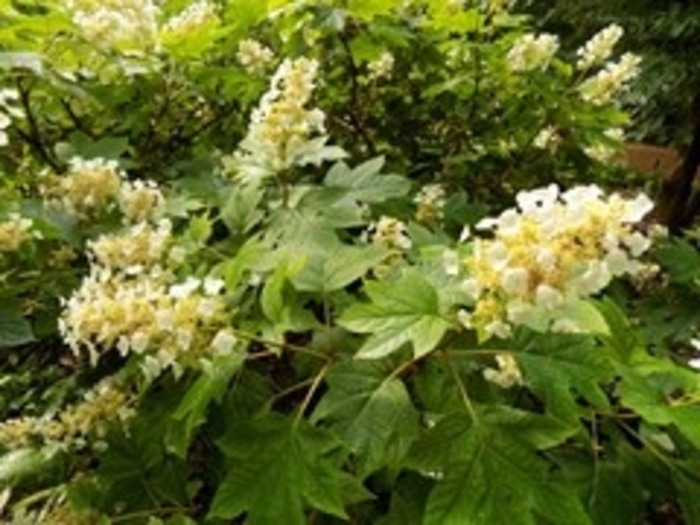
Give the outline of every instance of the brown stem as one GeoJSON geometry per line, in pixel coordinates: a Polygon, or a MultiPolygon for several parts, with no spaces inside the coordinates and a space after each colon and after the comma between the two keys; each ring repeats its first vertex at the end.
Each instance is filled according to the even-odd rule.
{"type": "Polygon", "coordinates": [[[700,164],[700,89],[694,97],[692,108],[692,116],[694,125],[692,142],[686,152],[683,161],[673,174],[662,182],[656,198],[655,209],[655,219],[669,228],[669,230],[676,233],[689,226],[700,209],[700,197],[697,192],[693,192],[693,183],[700,164]]]}

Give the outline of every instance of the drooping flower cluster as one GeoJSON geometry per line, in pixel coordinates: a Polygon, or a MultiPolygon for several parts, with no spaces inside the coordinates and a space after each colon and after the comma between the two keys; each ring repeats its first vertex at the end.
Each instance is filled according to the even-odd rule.
{"type": "Polygon", "coordinates": [[[74,23],[80,28],[84,36],[92,42],[124,51],[142,51],[150,48],[157,44],[158,28],[157,20],[160,8],[151,0],[69,0],[64,4],[74,23]]]}
{"type": "Polygon", "coordinates": [[[595,75],[589,78],[581,84],[580,89],[583,100],[597,105],[601,105],[609,102],[627,83],[638,75],[641,58],[631,53],[625,53],[618,62],[613,62],[609,63],[595,75]]]}
{"type": "Polygon", "coordinates": [[[17,214],[10,214],[6,220],[0,222],[0,258],[3,253],[8,253],[17,251],[24,242],[32,237],[31,229],[34,222],[30,219],[21,217],[17,214]]]}
{"type": "Polygon", "coordinates": [[[585,70],[597,65],[601,64],[607,60],[612,53],[613,49],[624,33],[623,29],[617,24],[611,24],[596,34],[583,46],[577,50],[577,67],[581,70],[585,70]]]}
{"type": "Polygon", "coordinates": [[[106,431],[116,420],[125,421],[135,413],[130,406],[132,399],[128,391],[111,377],[103,380],[85,394],[83,400],[54,414],[48,414],[41,417],[24,417],[13,419],[0,423],[0,445],[9,448],[19,448],[40,442],[46,444],[55,444],[70,448],[82,448],[88,443],[90,438],[102,438],[106,431]]]}
{"type": "Polygon", "coordinates": [[[528,71],[536,69],[545,69],[559,48],[559,41],[557,36],[545,33],[538,35],[529,33],[524,35],[516,40],[507,55],[507,63],[509,68],[513,71],[528,71]]]}
{"type": "Polygon", "coordinates": [[[15,101],[20,97],[17,91],[13,89],[0,89],[0,147],[5,146],[9,143],[7,132],[5,130],[10,126],[12,122],[11,118],[20,118],[24,115],[22,110],[12,105],[11,102],[15,101]]]}
{"type": "Polygon", "coordinates": [[[644,267],[638,259],[650,246],[650,239],[633,228],[652,208],[652,202],[644,195],[629,200],[615,194],[605,199],[602,190],[595,186],[576,187],[560,194],[556,184],[546,188],[518,193],[518,209],[508,209],[497,218],[484,219],[477,227],[492,232],[493,238],[475,240],[472,254],[465,262],[469,276],[463,283],[463,291],[475,301],[474,310],[468,322],[479,330],[483,337],[509,337],[513,325],[522,324],[538,330],[575,331],[584,328],[577,325],[575,312],[582,300],[603,290],[613,278],[627,274],[634,275],[644,267]]]}
{"type": "Polygon", "coordinates": [[[420,223],[430,224],[434,223],[442,219],[443,215],[443,209],[446,201],[445,196],[445,191],[440,184],[430,184],[423,187],[413,201],[417,204],[416,219],[420,223]]]}
{"type": "Polygon", "coordinates": [[[174,16],[167,21],[163,28],[164,34],[172,36],[183,36],[198,30],[200,28],[218,23],[219,19],[214,5],[207,0],[198,0],[190,5],[180,13],[174,16]]]}
{"type": "Polygon", "coordinates": [[[222,281],[208,277],[203,280],[191,277],[181,283],[175,276],[171,264],[174,258],[171,253],[176,250],[169,221],[161,221],[157,228],[143,222],[131,227],[121,235],[106,235],[89,244],[89,256],[93,264],[90,272],[81,285],[64,304],[64,310],[59,322],[59,328],[66,342],[77,355],[86,348],[94,365],[102,354],[116,348],[122,355],[135,354],[143,356],[142,368],[149,377],[155,377],[169,367],[177,374],[186,368],[202,368],[215,356],[231,352],[236,341],[228,326],[222,281]]]}
{"type": "Polygon", "coordinates": [[[240,144],[239,160],[244,164],[251,165],[268,173],[280,173],[292,167],[319,163],[325,160],[333,160],[345,155],[337,148],[325,147],[325,114],[319,109],[306,107],[311,100],[318,70],[318,62],[304,57],[293,60],[286,59],[280,66],[272,78],[269,91],[262,97],[259,107],[252,114],[248,134],[240,144]]]}
{"type": "Polygon", "coordinates": [[[274,58],[274,54],[271,49],[257,41],[252,39],[244,39],[239,42],[236,57],[238,61],[248,73],[256,74],[264,71],[267,66],[274,58]]]}

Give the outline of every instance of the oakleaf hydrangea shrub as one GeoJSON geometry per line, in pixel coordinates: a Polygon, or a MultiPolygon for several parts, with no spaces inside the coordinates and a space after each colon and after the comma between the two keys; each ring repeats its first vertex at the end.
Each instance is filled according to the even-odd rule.
{"type": "Polygon", "coordinates": [[[558,35],[539,33],[513,2],[378,1],[91,2],[45,2],[5,6],[0,81],[0,347],[4,353],[0,386],[0,511],[6,523],[427,523],[632,523],[668,519],[700,520],[696,503],[700,382],[696,373],[698,256],[693,231],[684,239],[669,239],[648,219],[654,204],[645,193],[616,179],[627,117],[616,102],[638,73],[639,58],[615,52],[623,28],[605,27],[578,50],[562,50],[558,35]]]}

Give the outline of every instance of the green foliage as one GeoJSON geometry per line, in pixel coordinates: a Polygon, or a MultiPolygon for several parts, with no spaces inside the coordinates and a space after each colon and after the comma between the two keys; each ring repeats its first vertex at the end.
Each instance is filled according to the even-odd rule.
{"type": "Polygon", "coordinates": [[[587,0],[573,3],[565,1],[549,2],[530,0],[528,8],[543,21],[545,26],[565,37],[572,49],[586,41],[591,34],[612,23],[619,24],[626,31],[623,47],[643,55],[642,72],[632,91],[625,96],[624,102],[633,115],[634,125],[630,130],[630,139],[658,144],[687,145],[692,133],[692,99],[697,94],[700,71],[692,50],[697,47],[700,24],[700,10],[694,2],[675,1],[662,3],[646,0],[587,0]]]}
{"type": "MultiPolygon", "coordinates": [[[[572,276],[540,271],[541,282],[564,282],[572,300],[543,307],[525,329],[509,307],[505,274],[483,285],[494,289],[491,305],[470,292],[468,278],[495,269],[470,264],[496,238],[477,224],[527,198],[520,190],[549,185],[594,184],[619,191],[615,130],[630,121],[615,99],[599,104],[581,97],[590,72],[577,70],[567,52],[524,51],[520,67],[517,48],[527,42],[536,21],[497,2],[367,0],[298,2],[238,0],[230,1],[5,2],[0,9],[0,384],[0,519],[3,523],[250,524],[308,523],[449,524],[596,524],[699,521],[700,377],[692,367],[699,342],[697,235],[680,240],[656,240],[645,268],[631,280],[618,271],[612,284],[580,299],[572,276]],[[471,324],[479,308],[513,322],[513,333],[471,324]],[[554,329],[553,314],[569,323],[554,329]]],[[[603,210],[591,228],[609,227],[612,239],[627,227],[623,256],[647,238],[642,224],[608,225],[603,210]]],[[[574,264],[587,241],[585,231],[555,247],[574,264]]],[[[536,260],[535,242],[523,239],[523,265],[536,260]]]]}

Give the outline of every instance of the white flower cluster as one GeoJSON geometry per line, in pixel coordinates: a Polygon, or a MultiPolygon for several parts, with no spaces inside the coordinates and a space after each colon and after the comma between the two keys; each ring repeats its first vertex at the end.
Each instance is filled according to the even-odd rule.
{"type": "Polygon", "coordinates": [[[119,207],[124,216],[125,222],[132,223],[139,223],[147,220],[152,217],[157,210],[163,206],[165,199],[160,189],[156,183],[152,181],[135,180],[133,181],[122,181],[119,193],[117,197],[119,207]]]}
{"type": "Polygon", "coordinates": [[[395,62],[394,56],[389,52],[383,52],[376,60],[369,62],[367,66],[369,74],[369,78],[374,81],[385,78],[389,78],[391,77],[395,62]]]}
{"type": "Polygon", "coordinates": [[[517,39],[507,54],[507,63],[511,71],[528,71],[536,69],[545,69],[559,48],[559,41],[557,36],[544,33],[545,34],[535,35],[530,33],[524,35],[517,39]]]}
{"type": "Polygon", "coordinates": [[[380,278],[386,276],[394,265],[400,262],[404,259],[405,254],[412,246],[412,242],[407,233],[406,225],[401,221],[392,217],[383,216],[375,223],[371,223],[362,237],[370,242],[375,246],[384,249],[387,253],[382,262],[373,268],[373,273],[380,278]]]}
{"type": "Polygon", "coordinates": [[[507,389],[517,385],[521,385],[523,381],[521,372],[515,359],[511,353],[497,354],[495,358],[499,369],[488,368],[484,370],[483,375],[486,380],[495,384],[502,388],[507,389]]]}
{"type": "Polygon", "coordinates": [[[465,261],[469,276],[463,283],[463,291],[475,301],[475,308],[469,319],[463,317],[463,321],[478,329],[482,337],[509,337],[512,325],[523,324],[538,330],[575,331],[586,328],[577,325],[572,313],[582,300],[603,290],[615,276],[638,273],[644,266],[637,260],[649,248],[651,240],[633,228],[654,206],[645,194],[630,200],[615,194],[605,198],[601,189],[595,186],[580,186],[561,193],[555,184],[544,188],[517,194],[518,208],[506,210],[499,217],[482,220],[476,227],[493,232],[493,238],[475,240],[472,255],[465,261]]]}
{"type": "Polygon", "coordinates": [[[224,284],[221,280],[208,277],[203,280],[191,277],[180,283],[168,266],[174,250],[170,224],[163,220],[157,229],[144,223],[133,226],[122,236],[104,236],[89,244],[92,269],[80,286],[64,304],[64,310],[59,321],[59,328],[65,341],[77,355],[85,347],[94,365],[103,353],[116,348],[123,356],[131,353],[143,356],[142,368],[149,377],[155,377],[169,367],[178,375],[184,368],[204,368],[212,357],[230,352],[236,342],[227,321],[226,306],[222,293],[224,284]]]}
{"type": "Polygon", "coordinates": [[[214,5],[207,0],[198,0],[189,6],[177,15],[174,16],[167,21],[163,28],[164,34],[172,36],[182,36],[187,35],[203,27],[218,23],[219,19],[214,5]]]}
{"type": "Polygon", "coordinates": [[[411,249],[412,243],[408,236],[405,224],[397,219],[390,217],[382,216],[377,223],[372,223],[368,229],[372,244],[386,249],[390,251],[405,251],[411,249]]]}
{"type": "Polygon", "coordinates": [[[116,161],[99,158],[86,160],[79,157],[70,159],[67,173],[50,180],[49,194],[55,196],[64,209],[79,219],[86,220],[118,206],[123,215],[126,223],[137,223],[151,218],[166,200],[155,182],[142,180],[128,181],[124,172],[120,170],[116,161]]]}
{"type": "Polygon", "coordinates": [[[324,123],[325,115],[321,110],[306,108],[314,91],[319,62],[302,57],[294,60],[286,59],[277,70],[271,81],[270,88],[262,98],[259,106],[252,114],[248,134],[240,144],[238,157],[242,164],[255,167],[267,173],[280,173],[294,166],[319,163],[325,160],[334,160],[344,155],[339,148],[330,148],[325,145],[326,140],[324,123]]]}
{"type": "Polygon", "coordinates": [[[587,79],[581,84],[580,89],[583,100],[597,105],[601,105],[609,102],[627,83],[638,75],[641,58],[631,53],[625,53],[618,62],[613,62],[609,63],[595,75],[587,79]]]}
{"type": "Polygon", "coordinates": [[[120,190],[121,182],[125,175],[119,168],[116,162],[99,158],[87,160],[75,156],[69,162],[68,172],[61,176],[53,193],[56,193],[63,207],[70,213],[81,219],[87,219],[112,208],[120,190]]]}
{"type": "Polygon", "coordinates": [[[9,253],[17,251],[24,242],[32,237],[31,229],[34,222],[30,219],[21,217],[20,215],[14,213],[8,215],[7,220],[0,222],[0,257],[4,253],[9,253]]]}
{"type": "Polygon", "coordinates": [[[0,89],[0,147],[5,146],[9,143],[8,136],[5,130],[10,126],[12,122],[11,118],[20,118],[24,115],[22,110],[12,105],[11,102],[16,100],[20,97],[17,91],[13,89],[0,89]]]}
{"type": "Polygon", "coordinates": [[[274,59],[274,54],[271,49],[265,46],[256,40],[250,39],[244,39],[239,42],[236,57],[238,61],[249,74],[256,74],[264,71],[269,63],[274,59]]]}
{"type": "Polygon", "coordinates": [[[55,444],[72,448],[82,448],[89,442],[89,438],[102,438],[108,427],[118,420],[123,422],[133,416],[134,410],[130,406],[132,399],[129,393],[112,377],[103,380],[85,394],[83,400],[54,414],[48,414],[42,417],[24,417],[13,419],[0,423],[0,444],[9,448],[25,447],[40,441],[45,444],[55,444]]]}
{"type": "Polygon", "coordinates": [[[445,191],[440,184],[430,184],[423,187],[414,200],[417,205],[417,209],[415,217],[418,222],[428,224],[432,224],[442,219],[443,215],[443,210],[445,203],[445,191]]]}
{"type": "Polygon", "coordinates": [[[586,44],[577,50],[577,67],[581,70],[585,70],[605,62],[611,55],[614,47],[624,34],[623,28],[616,24],[611,24],[593,36],[586,44]]]}
{"type": "Polygon", "coordinates": [[[92,241],[88,241],[88,246],[91,259],[101,267],[116,271],[122,271],[131,275],[139,273],[148,267],[163,263],[173,242],[172,233],[172,224],[168,219],[162,219],[155,228],[144,222],[131,226],[124,233],[103,235],[92,241]]]}
{"type": "Polygon", "coordinates": [[[151,0],[68,0],[64,4],[73,21],[80,29],[86,38],[99,45],[103,45],[124,51],[140,51],[151,48],[157,44],[159,7],[151,0]]]}
{"type": "Polygon", "coordinates": [[[548,150],[552,152],[556,151],[560,144],[562,139],[554,126],[548,125],[537,134],[532,143],[535,148],[544,150],[548,150]]]}

